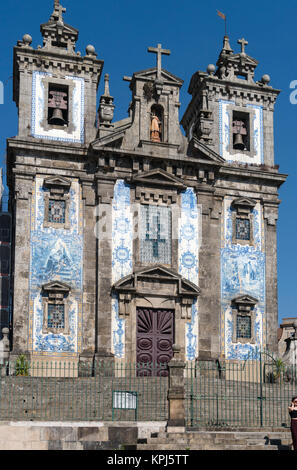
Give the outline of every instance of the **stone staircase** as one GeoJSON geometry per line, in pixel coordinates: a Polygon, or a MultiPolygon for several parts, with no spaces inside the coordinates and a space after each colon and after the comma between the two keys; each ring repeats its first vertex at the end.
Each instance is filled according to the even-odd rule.
{"type": "Polygon", "coordinates": [[[170,433],[166,432],[152,433],[150,437],[146,439],[138,439],[136,450],[158,450],[162,451],[171,450],[241,450],[273,450],[277,451],[282,450],[291,450],[291,444],[292,442],[290,430],[257,430],[253,431],[249,430],[235,431],[187,431],[183,433],[170,433]]]}

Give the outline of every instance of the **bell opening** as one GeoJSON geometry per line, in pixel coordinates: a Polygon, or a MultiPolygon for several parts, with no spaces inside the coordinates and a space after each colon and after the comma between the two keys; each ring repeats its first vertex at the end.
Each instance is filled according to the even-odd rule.
{"type": "Polygon", "coordinates": [[[232,128],[233,140],[233,149],[240,151],[250,151],[249,136],[249,115],[245,113],[237,112],[234,111],[233,114],[232,128]]]}
{"type": "Polygon", "coordinates": [[[63,127],[68,125],[68,109],[69,95],[67,86],[62,86],[54,84],[49,84],[48,105],[48,124],[58,126],[63,126],[63,127]]]}

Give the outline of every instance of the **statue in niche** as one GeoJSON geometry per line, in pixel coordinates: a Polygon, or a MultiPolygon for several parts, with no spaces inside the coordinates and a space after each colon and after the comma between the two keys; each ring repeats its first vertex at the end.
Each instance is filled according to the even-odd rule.
{"type": "Polygon", "coordinates": [[[153,112],[152,116],[150,129],[151,141],[156,142],[161,142],[161,122],[157,115],[154,113],[153,112]]]}

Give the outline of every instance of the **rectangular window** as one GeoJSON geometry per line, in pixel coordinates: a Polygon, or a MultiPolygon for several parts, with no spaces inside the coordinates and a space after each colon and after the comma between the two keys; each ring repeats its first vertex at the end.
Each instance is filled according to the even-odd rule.
{"type": "Polygon", "coordinates": [[[66,202],[62,200],[49,199],[48,216],[48,222],[65,224],[66,206],[66,202]]]}
{"type": "Polygon", "coordinates": [[[239,240],[250,240],[250,221],[249,219],[241,218],[236,218],[236,239],[239,240]]]}
{"type": "Polygon", "coordinates": [[[64,304],[48,304],[48,328],[63,329],[65,328],[65,308],[64,304]]]}
{"type": "Polygon", "coordinates": [[[237,315],[237,323],[236,328],[237,338],[240,339],[250,339],[251,337],[251,318],[252,317],[248,316],[237,315]]]}
{"type": "Polygon", "coordinates": [[[142,205],[141,209],[140,252],[140,259],[143,264],[159,263],[164,264],[171,265],[171,248],[172,244],[171,239],[171,208],[163,206],[146,205],[142,205]]]}

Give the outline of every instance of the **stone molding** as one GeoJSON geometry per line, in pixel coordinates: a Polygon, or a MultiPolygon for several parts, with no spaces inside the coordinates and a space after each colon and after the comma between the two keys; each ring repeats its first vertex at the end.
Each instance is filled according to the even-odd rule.
{"type": "Polygon", "coordinates": [[[181,305],[181,318],[186,319],[191,319],[192,315],[192,306],[195,300],[200,294],[200,288],[191,282],[187,280],[172,270],[160,265],[150,267],[136,271],[129,275],[121,279],[113,285],[112,290],[119,295],[119,315],[128,316],[131,314],[131,303],[133,299],[138,297],[157,296],[163,298],[171,298],[176,302],[180,301],[181,305]],[[152,290],[152,286],[157,284],[159,287],[152,290]]]}

